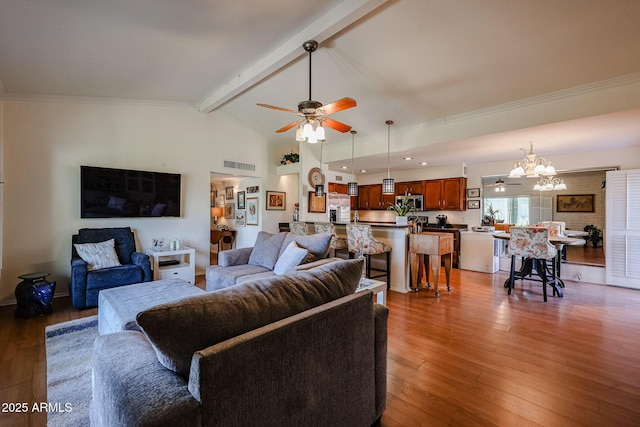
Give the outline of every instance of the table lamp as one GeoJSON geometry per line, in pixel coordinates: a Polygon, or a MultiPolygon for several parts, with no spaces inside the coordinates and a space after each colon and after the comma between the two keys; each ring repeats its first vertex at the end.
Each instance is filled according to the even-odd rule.
{"type": "Polygon", "coordinates": [[[212,216],[214,220],[214,224],[217,224],[217,221],[219,216],[223,216],[223,209],[220,207],[212,207],[211,210],[211,216],[212,216]]]}

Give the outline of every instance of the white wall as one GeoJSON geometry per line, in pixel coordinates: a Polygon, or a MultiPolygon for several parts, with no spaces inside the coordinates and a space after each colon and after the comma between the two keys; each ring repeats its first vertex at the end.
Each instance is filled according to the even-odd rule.
{"type": "Polygon", "coordinates": [[[38,271],[51,272],[50,280],[57,281],[57,296],[66,292],[70,271],[71,235],[84,227],[109,227],[130,226],[135,230],[139,250],[149,246],[153,237],[179,237],[183,244],[195,247],[197,273],[201,273],[209,263],[209,208],[210,172],[233,173],[222,166],[224,160],[256,164],[255,177],[268,176],[271,168],[267,140],[249,130],[240,127],[219,114],[201,114],[190,106],[129,104],[125,103],[77,102],[62,100],[3,100],[0,135],[2,144],[3,190],[2,213],[2,269],[0,277],[0,303],[11,301],[20,274],[38,271]],[[181,218],[79,219],[79,181],[80,165],[88,165],[178,173],[182,174],[182,214],[181,218]],[[241,142],[243,149],[239,150],[231,141],[241,142]]]}

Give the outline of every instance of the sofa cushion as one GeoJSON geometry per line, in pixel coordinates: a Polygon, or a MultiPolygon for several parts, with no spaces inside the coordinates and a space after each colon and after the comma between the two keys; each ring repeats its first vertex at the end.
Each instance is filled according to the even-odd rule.
{"type": "Polygon", "coordinates": [[[280,233],[274,234],[263,231],[259,231],[256,241],[249,257],[248,264],[260,266],[273,270],[278,258],[287,233],[280,233]]]}
{"type": "Polygon", "coordinates": [[[289,274],[249,282],[212,292],[149,308],[137,315],[137,322],[153,346],[159,360],[165,367],[178,373],[186,378],[189,374],[191,359],[195,352],[244,333],[355,292],[361,275],[362,260],[343,260],[326,264],[310,270],[293,272],[289,274]]]}
{"type": "Polygon", "coordinates": [[[305,258],[308,255],[309,251],[305,249],[299,247],[295,242],[291,242],[282,253],[279,257],[274,267],[274,273],[278,275],[284,274],[287,271],[299,265],[305,258]]]}
{"type": "Polygon", "coordinates": [[[115,250],[115,239],[111,239],[106,241],[95,243],[74,244],[76,250],[78,254],[87,264],[87,271],[97,270],[121,265],[115,250]]]}
{"type": "Polygon", "coordinates": [[[285,233],[286,235],[279,254],[280,257],[284,251],[291,242],[295,242],[300,247],[308,250],[309,253],[303,262],[304,263],[312,262],[326,257],[329,251],[330,244],[332,235],[330,233],[326,233],[309,235],[298,235],[291,233],[285,233]]]}
{"type": "Polygon", "coordinates": [[[245,264],[229,266],[226,267],[215,265],[207,267],[206,274],[207,285],[206,290],[211,291],[219,289],[223,289],[236,284],[239,278],[246,276],[252,276],[256,274],[267,273],[271,276],[273,274],[271,270],[261,266],[245,264]]]}

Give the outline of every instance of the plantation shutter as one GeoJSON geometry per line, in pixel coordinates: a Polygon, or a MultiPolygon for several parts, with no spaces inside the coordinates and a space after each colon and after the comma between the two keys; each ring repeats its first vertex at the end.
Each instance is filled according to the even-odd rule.
{"type": "Polygon", "coordinates": [[[606,175],[606,213],[605,246],[606,268],[606,284],[640,289],[640,170],[622,170],[620,171],[609,171],[606,175]]]}

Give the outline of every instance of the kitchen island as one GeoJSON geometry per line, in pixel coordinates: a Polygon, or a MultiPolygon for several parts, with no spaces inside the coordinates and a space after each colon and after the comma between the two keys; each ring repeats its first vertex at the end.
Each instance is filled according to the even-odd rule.
{"type": "MultiPolygon", "coordinates": [[[[400,226],[393,223],[365,222],[358,222],[358,224],[370,225],[375,239],[383,242],[392,247],[390,255],[391,271],[391,283],[389,285],[391,290],[405,293],[410,291],[409,270],[408,243],[408,236],[411,230],[410,226],[400,226]]],[[[347,238],[346,229],[346,224],[342,223],[334,223],[337,237],[347,238]]],[[[385,268],[384,254],[380,256],[372,256],[372,266],[385,268]]]]}

